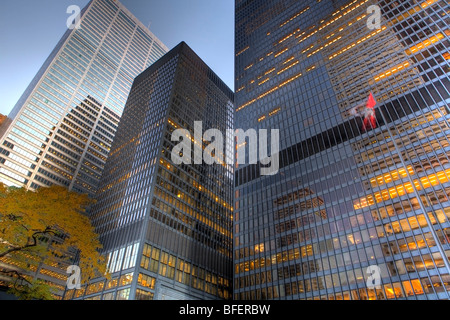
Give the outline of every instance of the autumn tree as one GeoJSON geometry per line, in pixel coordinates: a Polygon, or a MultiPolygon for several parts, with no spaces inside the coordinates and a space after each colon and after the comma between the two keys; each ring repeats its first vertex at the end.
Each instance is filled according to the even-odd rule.
{"type": "MultiPolygon", "coordinates": [[[[63,260],[73,259],[73,253],[76,253],[78,264],[82,272],[82,283],[92,278],[105,275],[106,267],[104,257],[100,255],[101,243],[85,211],[94,202],[86,195],[68,191],[65,187],[55,186],[47,188],[40,188],[36,191],[31,191],[24,188],[7,187],[0,183],[0,261],[17,261],[29,267],[36,263],[50,264],[56,259],[63,260]]],[[[22,299],[46,299],[50,297],[45,283],[41,281],[31,281],[15,268],[5,268],[6,263],[2,263],[3,274],[9,274],[21,282],[16,282],[12,292],[22,299]]]]}

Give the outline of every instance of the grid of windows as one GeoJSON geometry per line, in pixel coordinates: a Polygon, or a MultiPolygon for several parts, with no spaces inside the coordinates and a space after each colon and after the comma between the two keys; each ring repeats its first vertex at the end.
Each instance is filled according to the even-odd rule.
{"type": "MultiPolygon", "coordinates": [[[[8,119],[9,126],[1,126],[0,181],[8,185],[35,189],[56,184],[66,186],[72,190],[94,196],[127,98],[134,78],[167,51],[166,47],[118,1],[108,0],[92,0],[82,11],[80,29],[68,30],[56,46],[14,108],[8,119]]],[[[57,277],[51,280],[58,284],[58,292],[63,284],[57,277]]],[[[51,274],[41,274],[36,275],[40,278],[51,279],[51,274]]],[[[128,294],[124,292],[120,295],[125,298],[128,294]]],[[[59,271],[65,274],[65,269],[59,271]]]]}
{"type": "MultiPolygon", "coordinates": [[[[117,287],[117,293],[112,297],[110,288],[105,287],[102,293],[84,292],[88,299],[103,293],[103,298],[126,299],[162,299],[166,297],[204,299],[230,299],[232,280],[232,189],[233,167],[225,165],[198,165],[190,164],[174,165],[171,155],[175,142],[171,140],[174,129],[182,128],[194,133],[194,121],[203,121],[205,128],[216,128],[223,133],[233,125],[233,93],[223,83],[185,43],[181,43],[136,78],[119,125],[100,184],[96,202],[91,214],[93,224],[100,235],[113,277],[118,278],[133,271],[135,275],[128,289],[117,287]],[[135,265],[126,264],[127,250],[131,243],[140,243],[139,251],[135,265]]],[[[81,293],[74,298],[82,298],[81,293]]]]}
{"type": "Polygon", "coordinates": [[[11,113],[12,122],[1,139],[14,145],[6,159],[11,165],[1,163],[1,178],[9,185],[25,186],[32,189],[53,184],[63,184],[78,192],[87,193],[93,196],[96,191],[99,176],[105,161],[134,78],[165,53],[168,49],[119,2],[108,0],[94,0],[83,9],[80,29],[68,30],[42,67],[11,113]],[[33,155],[34,160],[33,167],[21,160],[24,155],[16,152],[15,147],[24,148],[33,155]],[[65,158],[69,158],[83,164],[75,166],[75,172],[66,172],[69,164],[65,158]],[[89,155],[101,161],[92,164],[95,160],[86,161],[81,157],[89,155]],[[47,174],[37,171],[42,167],[46,167],[47,174]],[[49,170],[50,160],[53,169],[49,170]],[[57,162],[52,161],[57,157],[57,162]]]}
{"type": "Polygon", "coordinates": [[[339,1],[254,1],[236,0],[236,127],[246,129],[280,128],[280,173],[274,176],[260,176],[260,165],[239,166],[235,177],[234,264],[234,299],[448,299],[450,287],[449,204],[448,140],[450,91],[448,52],[450,41],[448,4],[444,1],[373,1],[369,0],[339,1]],[[348,112],[355,106],[367,100],[370,91],[377,100],[375,129],[363,130],[362,121],[348,112]],[[367,27],[367,7],[378,4],[382,10],[382,28],[373,30],[367,27]],[[367,268],[372,265],[380,266],[382,287],[375,290],[367,287],[367,268]]]}

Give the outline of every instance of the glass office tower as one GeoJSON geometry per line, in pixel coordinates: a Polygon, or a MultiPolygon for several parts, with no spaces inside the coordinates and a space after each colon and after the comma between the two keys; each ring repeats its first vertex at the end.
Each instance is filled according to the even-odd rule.
{"type": "Polygon", "coordinates": [[[118,1],[108,0],[92,0],[81,12],[80,27],[67,31],[43,65],[10,114],[10,121],[0,128],[0,182],[18,187],[25,186],[30,189],[57,184],[66,186],[73,190],[83,193],[95,194],[98,182],[132,83],[135,77],[162,56],[168,49],[118,1]]]}
{"type": "Polygon", "coordinates": [[[299,1],[283,0],[236,0],[236,128],[280,129],[280,172],[272,176],[260,175],[261,164],[238,166],[235,177],[234,262],[234,299],[321,299],[325,300],[448,299],[450,294],[450,222],[449,109],[450,99],[450,19],[448,2],[443,0],[378,1],[368,0],[299,1]],[[369,102],[372,95],[376,101],[375,109],[369,102]],[[378,27],[377,12],[381,13],[378,27]]]}
{"type": "MultiPolygon", "coordinates": [[[[233,166],[224,164],[194,164],[194,158],[178,166],[172,159],[172,151],[179,138],[171,139],[175,130],[185,129],[186,140],[201,149],[209,147],[207,142],[196,137],[194,122],[202,121],[204,130],[215,128],[225,135],[227,129],[231,129],[233,124],[233,93],[183,41],[135,79],[101,181],[97,195],[97,202],[93,208],[91,218],[103,244],[111,280],[98,279],[79,290],[66,292],[65,299],[141,300],[206,299],[231,299],[232,261],[232,210],[233,166]]],[[[189,150],[183,149],[181,153],[187,155],[189,150]]]]}
{"type": "MultiPolygon", "coordinates": [[[[168,51],[167,47],[163,44],[118,1],[108,0],[93,0],[81,11],[80,28],[68,29],[54,49],[0,128],[0,182],[13,186],[24,186],[32,190],[41,186],[62,185],[72,190],[94,196],[124,107],[134,78],[157,60],[168,51]]],[[[49,281],[57,296],[65,290],[67,261],[30,268],[6,258],[1,260],[10,266],[22,267],[25,275],[49,281]]],[[[2,281],[2,285],[11,285],[2,281]]]]}

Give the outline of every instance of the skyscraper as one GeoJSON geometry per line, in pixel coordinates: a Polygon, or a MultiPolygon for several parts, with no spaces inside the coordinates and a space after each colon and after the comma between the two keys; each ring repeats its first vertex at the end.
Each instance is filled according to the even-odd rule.
{"type": "Polygon", "coordinates": [[[9,116],[12,121],[8,128],[1,128],[0,147],[0,181],[8,185],[25,186],[30,189],[57,184],[64,185],[73,190],[94,195],[107,156],[132,83],[135,77],[162,56],[168,49],[118,1],[108,0],[93,0],[82,10],[79,27],[67,30],[13,109],[9,116]]]}
{"type": "Polygon", "coordinates": [[[280,0],[236,0],[236,127],[244,129],[280,128],[280,172],[275,176],[261,176],[261,164],[238,166],[235,179],[234,260],[234,299],[322,299],[326,300],[375,299],[448,299],[450,294],[450,223],[449,115],[450,68],[449,64],[450,20],[448,2],[439,0],[383,1],[364,0],[302,1],[280,0]]]}
{"type": "MultiPolygon", "coordinates": [[[[119,125],[97,194],[97,202],[92,210],[91,219],[100,237],[108,263],[111,280],[98,279],[79,290],[66,292],[65,298],[104,299],[168,300],[179,299],[231,299],[232,259],[232,245],[231,238],[233,165],[219,164],[211,165],[186,162],[178,166],[171,157],[176,141],[171,137],[175,130],[185,129],[194,134],[196,122],[202,122],[205,129],[215,128],[224,134],[233,127],[233,93],[186,44],[182,42],[136,78],[119,125]]],[[[192,139],[200,150],[208,144],[201,139],[192,139]]],[[[190,134],[184,131],[188,139],[191,144],[190,134]]],[[[188,154],[187,148],[179,152],[188,154]]]]}
{"type": "MultiPolygon", "coordinates": [[[[79,28],[68,29],[45,62],[8,117],[0,127],[0,182],[17,187],[24,186],[33,190],[41,186],[56,184],[65,186],[72,190],[94,196],[130,89],[135,77],[162,56],[168,49],[118,1],[108,0],[92,0],[81,12],[79,28]]],[[[39,278],[49,282],[57,294],[64,291],[65,286],[67,261],[52,265],[41,265],[31,270],[22,270],[27,276],[39,278]]],[[[1,259],[10,266],[17,265],[8,259],[1,259]]]]}

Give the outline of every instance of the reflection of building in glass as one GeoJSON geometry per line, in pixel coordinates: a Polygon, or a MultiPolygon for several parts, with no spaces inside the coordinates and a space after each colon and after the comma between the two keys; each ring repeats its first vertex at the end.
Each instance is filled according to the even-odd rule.
{"type": "Polygon", "coordinates": [[[91,218],[96,229],[100,234],[112,279],[107,282],[103,279],[94,280],[80,290],[67,292],[64,298],[107,299],[135,299],[139,300],[160,299],[231,299],[232,257],[231,229],[232,225],[232,166],[222,165],[191,164],[175,165],[172,161],[171,152],[176,143],[170,140],[175,129],[186,129],[193,134],[195,121],[202,121],[204,128],[216,128],[224,134],[233,124],[233,93],[200,59],[185,43],[181,43],[143,73],[136,78],[106,164],[97,195],[97,202],[92,211],[91,218]]]}
{"type": "Polygon", "coordinates": [[[121,116],[133,79],[165,53],[168,49],[118,1],[106,0],[93,0],[82,11],[81,28],[67,31],[43,65],[10,114],[12,124],[5,130],[0,129],[0,143],[2,150],[0,165],[0,181],[8,185],[23,186],[32,189],[53,184],[65,185],[78,192],[94,194],[101,164],[92,159],[86,160],[92,156],[97,159],[106,156],[103,147],[97,140],[112,141],[111,122],[116,122],[117,115],[121,116]],[[86,106],[85,99],[89,96],[95,107],[86,106]],[[78,145],[81,144],[89,146],[87,153],[78,145]],[[91,164],[80,164],[80,157],[91,164]],[[81,131],[84,138],[78,136],[81,131]],[[57,135],[53,132],[64,132],[57,135]]]}
{"type": "Polygon", "coordinates": [[[236,128],[280,128],[280,174],[269,177],[259,175],[260,165],[240,166],[235,173],[235,254],[234,299],[449,299],[450,218],[449,115],[450,82],[449,53],[450,21],[447,2],[442,0],[384,1],[362,0],[312,1],[254,1],[236,0],[236,128]],[[351,115],[350,110],[367,101],[370,91],[376,97],[376,129],[362,130],[362,119],[351,115]],[[367,7],[375,4],[382,8],[382,28],[372,30],[367,27],[367,7]],[[371,264],[381,267],[382,289],[368,289],[366,270],[371,264]]]}
{"type": "MultiPolygon", "coordinates": [[[[93,97],[88,97],[74,109],[69,110],[68,114],[63,119],[59,129],[55,128],[52,134],[55,136],[54,141],[49,149],[42,162],[42,168],[37,171],[47,176],[51,172],[56,172],[60,175],[64,176],[68,181],[61,179],[60,183],[70,188],[76,188],[94,196],[118,125],[120,117],[111,110],[101,106],[93,97]],[[65,150],[70,157],[65,156],[57,150],[65,150]],[[78,117],[83,117],[85,121],[81,124],[78,120],[78,117]],[[60,168],[56,167],[51,163],[58,164],[60,168]]],[[[54,180],[58,181],[58,177],[54,177],[54,180]]]]}

